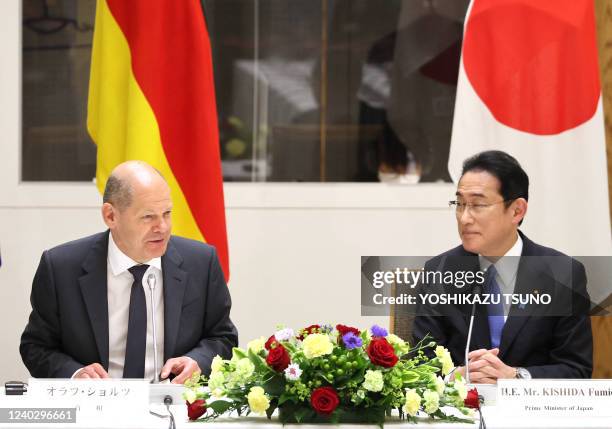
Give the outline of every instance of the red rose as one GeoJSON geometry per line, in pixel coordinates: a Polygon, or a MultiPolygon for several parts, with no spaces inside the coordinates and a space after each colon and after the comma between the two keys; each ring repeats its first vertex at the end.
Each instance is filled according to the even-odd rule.
{"type": "Polygon", "coordinates": [[[478,392],[476,388],[472,388],[474,389],[469,390],[466,397],[464,401],[464,405],[469,408],[478,409],[480,408],[480,403],[479,396],[478,392]]]}
{"type": "Polygon", "coordinates": [[[312,392],[310,400],[312,408],[319,414],[329,415],[336,409],[339,404],[339,398],[336,390],[331,387],[319,387],[312,392]]]}
{"type": "Polygon", "coordinates": [[[264,346],[266,350],[270,350],[271,349],[273,345],[277,345],[278,343],[274,335],[273,335],[269,337],[264,346]]]}
{"type": "Polygon", "coordinates": [[[280,372],[285,370],[289,366],[290,362],[290,357],[286,349],[281,345],[277,343],[276,347],[271,348],[266,359],[266,363],[272,368],[276,371],[280,372]]]}
{"type": "Polygon", "coordinates": [[[320,329],[320,325],[316,324],[314,324],[302,329],[301,332],[301,336],[300,334],[297,338],[300,340],[303,340],[305,335],[309,335],[316,331],[320,329]]]}
{"type": "Polygon", "coordinates": [[[354,334],[355,334],[355,336],[359,337],[360,333],[359,329],[352,327],[340,324],[338,324],[337,326],[336,324],[336,329],[339,333],[338,339],[338,343],[341,344],[342,342],[342,337],[346,334],[350,332],[354,334]]]}
{"type": "Polygon", "coordinates": [[[206,412],[205,399],[197,399],[192,403],[186,402],[188,410],[188,414],[189,420],[196,420],[206,412]]]}
{"type": "Polygon", "coordinates": [[[392,346],[385,338],[380,337],[372,339],[367,349],[367,353],[370,359],[373,364],[388,368],[392,367],[399,361],[392,346]]]}

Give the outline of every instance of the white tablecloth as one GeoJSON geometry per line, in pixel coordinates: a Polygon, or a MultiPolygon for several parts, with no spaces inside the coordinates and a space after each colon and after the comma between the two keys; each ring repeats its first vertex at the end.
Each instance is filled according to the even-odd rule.
{"type": "MultiPolygon", "coordinates": [[[[510,418],[500,415],[496,407],[485,407],[483,411],[488,429],[512,429],[517,428],[528,429],[539,428],[562,429],[612,429],[612,418],[599,418],[553,419],[549,418],[535,419],[510,418]]],[[[180,405],[172,407],[176,418],[177,428],[201,429],[248,429],[252,428],[261,429],[280,429],[284,427],[275,419],[269,420],[264,417],[245,417],[221,418],[209,423],[191,423],[187,421],[186,408],[180,405]]],[[[455,429],[478,428],[478,422],[471,424],[463,424],[440,422],[424,419],[415,425],[394,418],[385,423],[385,427],[390,427],[444,429],[455,429]]],[[[101,429],[121,428],[121,417],[117,416],[116,424],[111,425],[96,425],[94,421],[91,425],[75,426],[47,424],[0,424],[0,428],[40,428],[77,427],[101,429]]],[[[168,420],[151,416],[146,421],[142,421],[141,429],[164,429],[168,427],[168,420]]],[[[374,425],[348,425],[338,425],[343,429],[354,429],[379,428],[374,425]]],[[[330,426],[312,425],[300,425],[300,429],[321,429],[330,426]]],[[[288,425],[285,427],[295,427],[298,425],[288,425]]]]}

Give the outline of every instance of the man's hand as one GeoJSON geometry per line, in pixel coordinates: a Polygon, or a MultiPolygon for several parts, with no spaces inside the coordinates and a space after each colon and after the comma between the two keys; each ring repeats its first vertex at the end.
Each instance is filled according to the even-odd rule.
{"type": "MultiPolygon", "coordinates": [[[[484,349],[478,349],[480,350],[473,351],[468,354],[468,359],[470,371],[470,383],[486,383],[483,381],[479,381],[475,380],[473,372],[475,369],[473,364],[482,356],[486,353],[491,353],[497,355],[500,351],[497,349],[488,350],[484,349]]],[[[455,371],[451,374],[450,381],[454,381],[456,374],[460,374],[465,380],[466,376],[465,366],[458,366],[455,371]]],[[[495,383],[496,381],[491,382],[495,383]]]]}
{"type": "Polygon", "coordinates": [[[468,354],[470,377],[470,382],[475,383],[496,384],[498,379],[507,378],[514,378],[516,373],[516,369],[507,365],[498,357],[499,349],[497,348],[491,350],[481,349],[473,351],[468,354]]]}
{"type": "Polygon", "coordinates": [[[168,359],[162,369],[160,375],[161,379],[167,379],[171,372],[177,376],[171,381],[175,384],[182,384],[196,372],[199,374],[201,371],[197,362],[191,358],[186,356],[182,356],[180,357],[168,359]]]}
{"type": "Polygon", "coordinates": [[[72,378],[87,379],[102,379],[109,378],[108,374],[101,364],[97,363],[94,363],[89,365],[82,368],[78,371],[75,374],[72,378]]]}

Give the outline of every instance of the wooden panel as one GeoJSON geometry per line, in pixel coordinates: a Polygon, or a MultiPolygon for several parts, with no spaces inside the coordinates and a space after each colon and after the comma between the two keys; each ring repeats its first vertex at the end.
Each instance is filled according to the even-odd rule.
{"type": "Polygon", "coordinates": [[[594,367],[593,370],[593,378],[612,378],[612,317],[608,316],[596,316],[591,317],[594,343],[593,354],[594,367]]]}
{"type": "MultiPolygon", "coordinates": [[[[595,9],[597,26],[599,58],[605,119],[606,143],[609,194],[611,214],[612,219],[612,0],[595,0],[595,9]]],[[[612,378],[612,317],[606,317],[592,317],[592,324],[594,343],[594,363],[593,378],[612,378]]],[[[612,311],[612,307],[607,310],[612,311]]]]}
{"type": "MultiPolygon", "coordinates": [[[[612,0],[596,0],[595,4],[597,28],[598,39],[599,61],[601,73],[605,120],[606,140],[608,167],[608,178],[609,196],[612,197],[612,166],[612,0]]],[[[612,216],[612,204],[610,204],[611,214],[612,216]]]]}

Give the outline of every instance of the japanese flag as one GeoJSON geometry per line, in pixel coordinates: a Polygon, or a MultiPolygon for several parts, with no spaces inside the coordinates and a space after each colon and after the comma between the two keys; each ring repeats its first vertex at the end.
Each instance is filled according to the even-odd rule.
{"type": "Polygon", "coordinates": [[[523,228],[537,240],[575,255],[609,255],[611,244],[607,184],[604,122],[598,64],[593,0],[563,0],[545,1],[523,0],[472,0],[466,19],[449,160],[449,171],[455,182],[459,178],[463,160],[480,151],[494,149],[506,151],[518,159],[531,178],[529,209],[523,228]]]}

